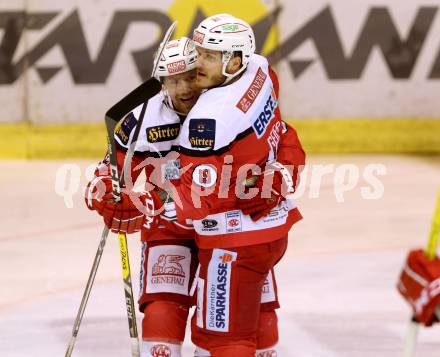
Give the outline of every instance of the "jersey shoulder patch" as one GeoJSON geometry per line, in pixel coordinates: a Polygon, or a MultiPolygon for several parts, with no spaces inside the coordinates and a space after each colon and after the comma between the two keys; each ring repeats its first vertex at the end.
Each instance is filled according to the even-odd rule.
{"type": "Polygon", "coordinates": [[[213,119],[205,119],[193,118],[189,120],[189,134],[188,139],[190,144],[192,148],[213,149],[215,145],[216,125],[216,121],[213,119]]]}
{"type": "Polygon", "coordinates": [[[127,146],[129,141],[130,136],[133,130],[136,126],[137,120],[132,111],[126,117],[117,123],[114,133],[115,133],[115,137],[119,143],[123,146],[127,146]]]}
{"type": "Polygon", "coordinates": [[[162,142],[167,141],[174,140],[178,137],[180,130],[180,123],[173,123],[169,124],[162,125],[149,127],[146,128],[146,133],[147,141],[150,143],[162,142]]]}

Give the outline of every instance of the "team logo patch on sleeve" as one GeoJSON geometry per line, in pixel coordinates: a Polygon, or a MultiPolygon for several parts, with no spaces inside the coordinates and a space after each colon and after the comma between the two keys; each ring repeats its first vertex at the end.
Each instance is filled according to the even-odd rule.
{"type": "Polygon", "coordinates": [[[230,289],[232,268],[232,262],[236,260],[237,256],[236,252],[219,249],[214,249],[212,255],[208,268],[206,295],[206,329],[213,331],[225,332],[229,332],[230,289]]]}
{"type": "Polygon", "coordinates": [[[119,140],[121,144],[126,145],[128,144],[130,135],[132,131],[135,127],[137,122],[136,118],[132,112],[130,112],[124,119],[117,123],[116,127],[115,128],[115,135],[119,140]]]}
{"type": "Polygon", "coordinates": [[[174,124],[170,124],[158,126],[150,127],[146,128],[146,134],[148,142],[151,143],[161,142],[173,140],[177,138],[179,134],[180,130],[180,123],[176,123],[174,124]]]}
{"type": "Polygon", "coordinates": [[[215,143],[215,137],[216,121],[213,119],[191,119],[189,123],[189,141],[192,147],[197,148],[213,148],[215,143]]]}

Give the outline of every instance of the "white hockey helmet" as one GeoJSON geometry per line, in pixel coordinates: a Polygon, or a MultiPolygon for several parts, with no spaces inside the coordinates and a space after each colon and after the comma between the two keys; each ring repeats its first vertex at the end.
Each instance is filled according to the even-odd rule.
{"type": "Polygon", "coordinates": [[[197,57],[197,54],[194,43],[192,40],[186,37],[179,38],[181,39],[169,41],[165,47],[159,60],[157,68],[154,74],[155,78],[170,76],[186,72],[195,69],[197,57]]]}
{"type": "Polygon", "coordinates": [[[222,52],[222,59],[223,65],[222,74],[230,80],[244,70],[249,62],[251,56],[255,51],[255,37],[252,28],[248,23],[229,14],[225,13],[211,16],[202,21],[194,31],[193,38],[195,45],[203,48],[222,52]],[[242,53],[242,66],[239,71],[233,74],[226,73],[226,67],[236,50],[242,53]]]}

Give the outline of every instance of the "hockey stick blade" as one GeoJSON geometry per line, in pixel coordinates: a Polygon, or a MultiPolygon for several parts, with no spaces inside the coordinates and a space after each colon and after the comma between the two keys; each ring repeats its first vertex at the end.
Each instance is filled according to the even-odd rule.
{"type": "Polygon", "coordinates": [[[159,92],[161,88],[161,84],[156,78],[151,78],[141,84],[137,87],[115,104],[106,112],[105,116],[117,122],[126,114],[159,92]]]}

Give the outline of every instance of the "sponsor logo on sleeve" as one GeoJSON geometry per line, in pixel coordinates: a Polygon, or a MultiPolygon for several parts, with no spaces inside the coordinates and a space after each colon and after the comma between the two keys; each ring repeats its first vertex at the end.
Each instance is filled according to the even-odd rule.
{"type": "Polygon", "coordinates": [[[135,127],[137,122],[136,118],[132,112],[130,112],[122,121],[118,122],[115,128],[115,134],[116,136],[124,146],[128,144],[130,135],[132,131],[135,127]]]}
{"type": "Polygon", "coordinates": [[[284,224],[286,222],[287,216],[288,218],[289,208],[287,203],[284,199],[279,205],[274,208],[265,216],[261,218],[261,222],[267,224],[273,222],[280,222],[280,224],[284,224]]]}
{"type": "Polygon", "coordinates": [[[196,148],[213,148],[215,143],[215,137],[216,121],[213,119],[191,119],[189,123],[189,140],[191,147],[196,148]]]}
{"type": "Polygon", "coordinates": [[[267,142],[270,148],[268,159],[268,161],[276,160],[279,144],[283,130],[283,125],[284,123],[280,121],[277,121],[273,126],[267,138],[267,142]]]}
{"type": "Polygon", "coordinates": [[[259,68],[251,84],[243,96],[236,105],[236,107],[245,113],[247,112],[254,102],[261,90],[268,75],[264,73],[261,68],[259,68]]]}
{"type": "Polygon", "coordinates": [[[265,103],[263,108],[253,123],[253,128],[258,138],[261,138],[264,134],[271,121],[275,115],[275,110],[278,104],[275,98],[273,91],[268,97],[265,103]]]}
{"type": "Polygon", "coordinates": [[[179,134],[180,130],[180,123],[176,123],[174,124],[170,124],[158,126],[150,127],[149,126],[146,130],[147,141],[151,143],[161,142],[173,140],[177,138],[179,134]]]}
{"type": "Polygon", "coordinates": [[[193,182],[199,186],[207,188],[215,185],[217,180],[217,173],[216,169],[213,165],[203,164],[198,166],[194,169],[192,176],[193,182]]]}
{"type": "Polygon", "coordinates": [[[146,292],[151,293],[170,292],[184,295],[188,295],[189,273],[191,258],[190,248],[181,246],[168,245],[152,247],[149,251],[148,257],[147,282],[146,292]]]}
{"type": "Polygon", "coordinates": [[[218,230],[218,223],[216,220],[210,219],[203,219],[202,221],[203,229],[201,230],[207,231],[211,231],[218,230]]]}
{"type": "Polygon", "coordinates": [[[241,211],[231,211],[225,213],[226,223],[226,232],[229,233],[239,232],[242,231],[241,211]]]}
{"type": "Polygon", "coordinates": [[[229,332],[230,289],[232,266],[232,262],[236,260],[237,256],[236,252],[219,249],[214,249],[213,251],[211,260],[208,266],[208,271],[206,295],[206,329],[213,331],[224,332],[229,332]]]}
{"type": "Polygon", "coordinates": [[[167,64],[167,68],[169,73],[172,74],[180,72],[185,71],[186,67],[186,64],[184,60],[179,60],[181,61],[178,61],[167,64]]]}

